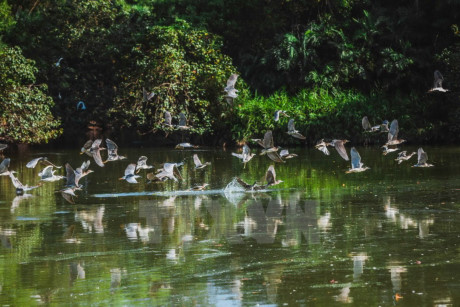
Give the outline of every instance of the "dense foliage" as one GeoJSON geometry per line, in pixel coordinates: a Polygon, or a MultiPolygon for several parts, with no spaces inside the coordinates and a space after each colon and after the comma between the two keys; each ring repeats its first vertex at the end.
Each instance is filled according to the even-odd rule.
{"type": "Polygon", "coordinates": [[[36,69],[32,60],[25,59],[18,48],[2,48],[0,54],[0,139],[10,142],[38,143],[45,142],[55,138],[63,132],[58,129],[60,122],[53,117],[51,110],[54,104],[52,99],[45,94],[46,89],[46,85],[39,85],[35,84],[35,77],[36,69]]]}
{"type": "MultiPolygon", "coordinates": [[[[459,139],[460,108],[458,103],[460,78],[460,44],[459,29],[460,2],[381,1],[359,0],[298,1],[188,0],[155,1],[139,0],[77,0],[9,1],[1,0],[0,5],[0,36],[4,44],[21,49],[26,57],[34,60],[30,69],[36,70],[37,82],[44,85],[42,95],[50,95],[56,104],[52,111],[55,118],[61,118],[64,136],[79,136],[91,119],[103,124],[108,130],[135,131],[140,135],[149,135],[170,129],[163,126],[163,111],[171,111],[175,123],[180,112],[184,112],[193,128],[186,135],[207,135],[210,143],[220,140],[240,141],[263,132],[269,127],[281,132],[286,129],[284,120],[276,124],[270,119],[277,108],[287,109],[296,120],[296,126],[312,141],[323,136],[362,138],[360,120],[364,114],[375,121],[399,118],[402,132],[417,140],[451,141],[459,139]],[[242,74],[236,86],[240,92],[233,108],[225,102],[223,88],[229,75],[236,72],[242,74]],[[426,94],[433,83],[433,71],[441,70],[445,78],[443,85],[452,91],[445,94],[426,94]],[[146,102],[142,94],[143,88],[156,95],[146,102]],[[77,109],[78,101],[84,101],[86,110],[77,109]]],[[[15,141],[40,142],[58,136],[59,130],[47,137],[11,137],[8,131],[1,132],[3,136],[15,141]]],[[[53,118],[46,129],[57,126],[53,118]]],[[[10,99],[2,92],[2,101],[10,99]]]]}

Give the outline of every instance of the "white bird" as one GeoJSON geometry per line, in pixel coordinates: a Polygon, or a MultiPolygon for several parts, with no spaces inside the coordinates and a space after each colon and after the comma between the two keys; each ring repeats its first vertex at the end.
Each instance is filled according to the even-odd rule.
{"type": "Polygon", "coordinates": [[[363,167],[363,163],[361,163],[361,158],[357,150],[353,147],[352,147],[350,152],[351,158],[351,169],[350,169],[345,173],[363,172],[370,168],[368,167],[363,167]]]}
{"type": "Polygon", "coordinates": [[[406,151],[403,151],[399,153],[397,158],[394,160],[399,162],[397,163],[400,164],[404,161],[405,161],[409,160],[412,156],[416,154],[416,152],[412,152],[408,156],[406,151]]]}
{"type": "Polygon", "coordinates": [[[383,155],[387,155],[389,153],[394,152],[399,150],[399,148],[388,148],[387,144],[382,146],[383,150],[383,155]]]}
{"type": "Polygon", "coordinates": [[[305,140],[306,138],[306,137],[299,133],[300,132],[296,130],[294,124],[294,119],[290,119],[288,123],[288,130],[287,134],[291,135],[293,137],[301,140],[305,140]]]}
{"type": "Polygon", "coordinates": [[[264,148],[261,153],[261,155],[267,154],[268,157],[272,160],[276,162],[279,162],[284,163],[285,161],[281,159],[280,155],[276,152],[279,150],[279,147],[275,147],[271,130],[269,130],[265,133],[263,141],[259,144],[263,146],[264,148]]]}
{"type": "Polygon", "coordinates": [[[147,179],[151,182],[158,181],[165,181],[169,179],[171,179],[175,181],[178,181],[177,177],[182,180],[182,177],[178,169],[178,166],[182,165],[184,163],[165,163],[162,168],[157,171],[157,174],[152,173],[148,173],[147,175],[147,179]]]}
{"type": "Polygon", "coordinates": [[[179,123],[176,127],[177,129],[182,130],[187,130],[193,127],[189,126],[187,126],[187,120],[185,114],[181,112],[179,115],[179,123]]]}
{"type": "Polygon", "coordinates": [[[388,134],[388,140],[386,144],[384,145],[397,145],[402,143],[406,141],[403,139],[398,139],[399,127],[398,121],[396,119],[391,122],[388,134]]]}
{"type": "Polygon", "coordinates": [[[256,154],[251,154],[251,151],[248,145],[245,144],[243,147],[242,154],[234,153],[232,153],[232,155],[242,160],[242,163],[246,163],[245,164],[251,160],[255,155],[256,154]]]}
{"type": "Polygon", "coordinates": [[[445,89],[442,87],[443,77],[439,70],[436,70],[434,73],[434,87],[427,92],[432,92],[436,91],[441,92],[446,92],[450,90],[446,89],[445,89]]]}
{"type": "Polygon", "coordinates": [[[55,64],[56,67],[59,67],[61,63],[62,59],[63,60],[62,56],[61,58],[59,58],[57,62],[55,64]]]}
{"type": "Polygon", "coordinates": [[[197,148],[200,146],[189,144],[191,143],[181,143],[175,146],[177,147],[174,148],[178,149],[193,148],[197,148]]]}
{"type": "Polygon", "coordinates": [[[435,165],[429,164],[427,163],[428,157],[428,156],[425,151],[421,148],[419,148],[418,151],[418,160],[417,164],[412,167],[432,167],[435,165]]]}
{"type": "Polygon", "coordinates": [[[43,184],[39,183],[38,185],[34,186],[23,185],[19,180],[19,179],[15,177],[13,173],[10,172],[9,175],[14,186],[15,186],[17,195],[21,195],[25,192],[39,187],[43,184]]]}
{"type": "Polygon", "coordinates": [[[119,180],[125,180],[129,183],[138,183],[136,179],[142,177],[134,174],[136,168],[136,164],[132,163],[133,164],[129,164],[125,170],[124,175],[123,177],[119,178],[119,180]]]}
{"type": "Polygon", "coordinates": [[[9,176],[10,172],[13,173],[17,173],[14,171],[9,171],[8,169],[10,164],[10,160],[9,158],[5,158],[0,164],[0,176],[9,176]]]}
{"type": "Polygon", "coordinates": [[[276,112],[275,110],[274,117],[274,121],[277,121],[275,122],[279,121],[280,117],[280,115],[282,115],[286,117],[289,117],[285,111],[281,110],[277,110],[276,112]]]}
{"type": "Polygon", "coordinates": [[[38,157],[28,162],[26,165],[27,168],[35,168],[38,163],[43,164],[41,165],[52,166],[57,168],[61,168],[61,166],[57,166],[50,162],[47,157],[38,157]]]}
{"type": "Polygon", "coordinates": [[[284,149],[280,151],[280,156],[281,158],[286,160],[287,159],[293,158],[299,156],[296,154],[290,154],[288,150],[286,149],[284,149]]]}
{"type": "Polygon", "coordinates": [[[346,140],[341,140],[335,139],[331,141],[333,142],[326,144],[334,147],[336,147],[335,148],[339,154],[344,160],[348,161],[349,159],[348,155],[344,146],[343,145],[350,141],[346,140]]]}
{"type": "Polygon", "coordinates": [[[196,153],[195,155],[194,153],[193,158],[195,166],[195,169],[201,169],[211,164],[210,162],[206,162],[203,164],[198,157],[196,153]]]}
{"type": "Polygon", "coordinates": [[[148,158],[145,156],[140,156],[137,162],[136,169],[136,173],[137,173],[142,169],[150,169],[154,167],[152,166],[147,164],[146,162],[148,158]]]}
{"type": "Polygon", "coordinates": [[[106,163],[112,161],[122,160],[127,159],[125,158],[127,157],[118,155],[117,150],[118,152],[118,147],[116,143],[109,139],[106,139],[107,150],[108,156],[106,161],[103,162],[106,163]]]}
{"type": "Polygon", "coordinates": [[[323,140],[325,139],[321,139],[320,142],[319,140],[315,146],[315,148],[319,150],[325,154],[326,155],[330,155],[330,153],[328,149],[327,150],[328,143],[323,140]]]}
{"type": "Polygon", "coordinates": [[[51,182],[56,181],[62,179],[66,178],[65,177],[60,175],[55,175],[55,170],[53,170],[53,166],[50,165],[50,166],[45,167],[38,175],[41,179],[43,181],[51,182]]]}
{"type": "Polygon", "coordinates": [[[89,140],[82,146],[80,154],[86,153],[86,154],[94,159],[97,165],[101,166],[99,167],[104,167],[100,153],[101,150],[105,150],[107,148],[104,148],[100,147],[101,143],[102,143],[102,139],[97,139],[94,141],[89,140]]]}

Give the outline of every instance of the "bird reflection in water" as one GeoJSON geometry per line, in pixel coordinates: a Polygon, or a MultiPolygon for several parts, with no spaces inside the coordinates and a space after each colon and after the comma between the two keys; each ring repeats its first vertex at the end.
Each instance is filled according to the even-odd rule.
{"type": "Polygon", "coordinates": [[[353,281],[355,282],[359,281],[364,270],[364,265],[368,257],[366,253],[358,253],[351,256],[353,260],[353,281]]]}
{"type": "Polygon", "coordinates": [[[85,275],[86,275],[84,267],[82,263],[80,262],[72,262],[69,264],[70,274],[70,283],[69,281],[70,286],[72,286],[76,279],[85,279],[85,275]]]}
{"type": "Polygon", "coordinates": [[[13,199],[10,211],[13,214],[17,208],[18,208],[21,203],[22,202],[26,199],[34,197],[32,194],[25,194],[21,195],[18,195],[13,199]]]}
{"type": "Polygon", "coordinates": [[[93,208],[89,210],[85,210],[79,211],[75,213],[75,221],[80,221],[83,228],[84,229],[89,232],[104,233],[104,226],[102,221],[105,209],[105,206],[101,206],[96,209],[93,208]]]}
{"type": "Polygon", "coordinates": [[[335,300],[338,302],[343,303],[351,303],[353,302],[353,298],[349,296],[351,284],[349,283],[347,283],[341,290],[339,295],[335,296],[335,300]]]}

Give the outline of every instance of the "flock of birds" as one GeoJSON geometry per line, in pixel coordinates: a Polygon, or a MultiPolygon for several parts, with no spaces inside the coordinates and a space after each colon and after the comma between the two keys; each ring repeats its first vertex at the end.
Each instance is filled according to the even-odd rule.
{"type": "MultiPolygon", "coordinates": [[[[92,172],[89,168],[90,160],[83,162],[81,166],[75,169],[68,163],[65,163],[66,176],[55,175],[55,168],[62,168],[55,165],[45,157],[37,157],[26,164],[26,168],[34,168],[39,164],[46,166],[38,174],[41,182],[35,186],[23,185],[15,175],[15,171],[9,171],[10,158],[4,158],[0,165],[0,176],[9,176],[16,189],[16,194],[21,195],[25,192],[39,187],[45,182],[50,182],[65,179],[67,184],[59,191],[67,201],[74,203],[75,191],[81,190],[80,180],[92,172]]],[[[82,146],[80,154],[89,155],[99,167],[104,167],[106,163],[125,159],[127,158],[118,154],[118,145],[107,137],[105,141],[106,147],[102,147],[103,139],[89,140],[82,146]],[[104,162],[100,154],[107,149],[107,157],[104,162]]],[[[396,119],[390,123],[386,120],[376,126],[372,126],[366,115],[362,120],[362,126],[365,133],[388,133],[387,142],[382,146],[384,155],[399,150],[398,145],[404,143],[404,139],[398,138],[399,126],[396,119]]],[[[272,131],[268,130],[262,139],[251,139],[262,147],[260,155],[265,155],[275,163],[282,163],[286,160],[297,156],[274,144],[272,131]]],[[[164,163],[154,172],[147,173],[146,177],[149,182],[172,180],[177,181],[182,178],[179,168],[185,163],[164,163]]],[[[136,163],[130,163],[126,168],[123,175],[120,179],[132,184],[138,183],[137,179],[141,177],[138,173],[142,170],[152,169],[153,165],[147,165],[147,156],[140,156],[136,163]]],[[[275,165],[270,165],[265,175],[265,184],[249,184],[236,176],[236,180],[246,191],[260,191],[284,181],[276,179],[275,165]]],[[[340,156],[346,161],[350,160],[345,147],[348,140],[332,139],[329,143],[322,139],[314,146],[326,155],[330,154],[328,147],[334,147],[340,156]]],[[[170,129],[187,130],[192,127],[187,125],[187,120],[184,113],[179,113],[179,120],[177,125],[172,125],[172,115],[167,110],[164,114],[164,126],[170,129]]],[[[361,160],[361,156],[353,146],[350,150],[351,162],[351,168],[345,173],[353,173],[367,171],[369,167],[364,166],[361,160]]],[[[233,73],[228,80],[224,90],[226,94],[225,98],[231,105],[238,96],[235,86],[238,75],[233,73]]],[[[241,160],[245,167],[255,155],[246,143],[240,153],[232,153],[232,155],[241,160]]],[[[295,129],[294,119],[289,119],[287,134],[299,140],[306,140],[305,136],[295,129]]],[[[433,165],[427,163],[428,157],[422,148],[418,148],[418,162],[412,167],[432,167],[433,165]]],[[[430,91],[447,92],[442,87],[443,78],[440,72],[436,70],[434,74],[434,86],[430,91]]],[[[408,160],[417,153],[408,153],[402,150],[395,159],[399,164],[408,160]]],[[[210,162],[202,163],[197,154],[193,154],[195,169],[202,169],[208,166],[210,162]]],[[[278,122],[281,116],[289,117],[286,111],[277,110],[274,115],[274,121],[278,122]]],[[[198,146],[187,143],[179,143],[175,149],[199,148],[198,146]]],[[[143,87],[143,99],[147,101],[153,98],[155,94],[147,92],[143,87]]],[[[205,183],[190,188],[191,191],[199,191],[205,189],[209,184],[205,183]]],[[[0,144],[0,155],[7,148],[7,144],[0,144]]]]}

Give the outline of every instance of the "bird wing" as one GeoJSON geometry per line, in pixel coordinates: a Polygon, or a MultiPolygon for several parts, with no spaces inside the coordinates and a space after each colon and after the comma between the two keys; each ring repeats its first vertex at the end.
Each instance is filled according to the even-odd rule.
{"type": "Polygon", "coordinates": [[[139,157],[139,158],[137,162],[137,168],[140,168],[146,166],[146,162],[148,158],[146,156],[143,156],[139,157]]]}
{"type": "Polygon", "coordinates": [[[243,181],[241,178],[237,177],[236,178],[237,182],[244,188],[246,189],[250,189],[252,186],[243,181]]]}
{"type": "Polygon", "coordinates": [[[125,176],[130,175],[134,175],[135,170],[136,168],[136,164],[132,163],[128,165],[125,170],[124,173],[125,176]]]}
{"type": "Polygon", "coordinates": [[[74,170],[69,163],[67,163],[65,164],[66,174],[66,181],[67,179],[66,185],[68,186],[72,186],[77,185],[76,183],[75,172],[74,170]]]}
{"type": "Polygon", "coordinates": [[[129,176],[131,177],[126,178],[126,181],[129,183],[138,183],[136,179],[137,178],[133,176],[129,176]]]}
{"type": "Polygon", "coordinates": [[[100,154],[100,150],[98,148],[96,151],[92,153],[92,155],[97,165],[101,166],[99,167],[104,167],[104,162],[103,164],[102,159],[100,154]]]}
{"type": "Polygon", "coordinates": [[[179,126],[186,126],[186,118],[185,114],[181,112],[179,115],[179,126]]]}
{"type": "Polygon", "coordinates": [[[327,146],[323,145],[325,146],[319,146],[318,149],[324,153],[326,155],[330,155],[330,153],[328,149],[327,150],[327,146]]]}
{"type": "Polygon", "coordinates": [[[266,173],[265,179],[267,183],[267,185],[273,185],[276,181],[276,173],[273,165],[270,165],[266,173]]]}
{"type": "Polygon", "coordinates": [[[426,153],[422,148],[419,148],[418,151],[418,164],[423,164],[427,163],[428,157],[426,153]]]}
{"type": "Polygon", "coordinates": [[[443,76],[442,75],[439,71],[440,70],[436,70],[434,73],[434,88],[441,87],[442,87],[443,76]]]}
{"type": "Polygon", "coordinates": [[[9,175],[11,179],[12,183],[15,187],[15,188],[19,189],[23,189],[24,187],[24,185],[18,180],[19,179],[15,177],[13,173],[10,173],[9,175]]]}
{"type": "Polygon", "coordinates": [[[369,121],[367,116],[364,116],[362,120],[362,126],[364,130],[370,130],[372,127],[369,121]]]}
{"type": "Polygon", "coordinates": [[[293,133],[290,134],[290,135],[295,138],[299,139],[304,140],[307,138],[301,134],[297,132],[293,133]]]}
{"type": "Polygon", "coordinates": [[[361,167],[361,158],[358,152],[355,148],[356,147],[352,147],[350,151],[351,159],[351,163],[352,169],[359,168],[361,167]]]}
{"type": "Polygon", "coordinates": [[[202,165],[201,161],[200,160],[197,155],[198,154],[194,154],[193,158],[195,166],[198,167],[202,165]]]}
{"type": "Polygon", "coordinates": [[[100,146],[102,142],[102,139],[96,139],[96,140],[92,142],[91,148],[94,149],[99,149],[100,146]]]}
{"type": "Polygon", "coordinates": [[[388,141],[395,140],[396,140],[398,135],[399,129],[398,121],[396,119],[391,122],[388,134],[388,141]]]}
{"type": "Polygon", "coordinates": [[[282,149],[284,150],[281,150],[279,154],[281,158],[282,157],[287,156],[289,153],[287,149],[282,149]]]}
{"type": "Polygon", "coordinates": [[[87,171],[90,165],[90,160],[86,160],[88,161],[82,163],[81,167],[80,167],[83,172],[87,171]]]}
{"type": "Polygon", "coordinates": [[[244,154],[232,153],[231,152],[232,155],[240,159],[244,159],[244,154]]]}
{"type": "Polygon", "coordinates": [[[50,165],[50,166],[45,167],[40,173],[39,175],[41,175],[42,179],[53,177],[53,166],[50,165]]]}
{"type": "Polygon", "coordinates": [[[145,101],[146,103],[147,99],[147,94],[148,96],[147,92],[143,86],[143,101],[145,101]]]}
{"type": "Polygon", "coordinates": [[[8,147],[8,145],[6,144],[0,144],[0,151],[2,151],[8,147]]]}
{"type": "Polygon", "coordinates": [[[44,159],[43,157],[40,157],[36,158],[27,163],[26,166],[28,168],[35,168],[37,164],[40,160],[44,159]]]}
{"type": "Polygon", "coordinates": [[[281,111],[282,110],[279,110],[275,111],[274,117],[274,121],[279,121],[279,115],[281,111]]]}
{"type": "Polygon", "coordinates": [[[250,151],[251,151],[248,145],[245,144],[243,147],[243,153],[242,151],[243,157],[246,156],[250,155],[250,151]]]}
{"type": "Polygon", "coordinates": [[[348,161],[349,159],[348,155],[345,148],[342,140],[335,140],[334,145],[334,146],[339,154],[344,160],[348,161]]]}
{"type": "Polygon", "coordinates": [[[10,164],[10,159],[8,158],[4,159],[0,164],[0,174],[4,172],[8,171],[8,168],[10,164]]]}
{"type": "Polygon", "coordinates": [[[398,158],[405,157],[406,157],[407,152],[405,151],[400,151],[402,152],[398,153],[398,157],[397,155],[398,158]]]}
{"type": "Polygon", "coordinates": [[[173,174],[174,168],[174,163],[165,163],[163,166],[163,170],[167,173],[171,175],[173,174]]]}
{"type": "Polygon", "coordinates": [[[232,74],[227,81],[227,87],[226,87],[227,89],[234,88],[235,85],[238,77],[238,74],[232,74]]]}
{"type": "Polygon", "coordinates": [[[272,132],[273,131],[269,130],[265,133],[263,141],[263,146],[265,149],[272,148],[274,143],[273,140],[272,132]]]}
{"type": "Polygon", "coordinates": [[[118,149],[118,147],[116,144],[116,143],[109,139],[106,139],[107,149],[108,156],[107,160],[116,160],[118,155],[117,153],[118,149]]]}
{"type": "Polygon", "coordinates": [[[168,125],[172,125],[172,117],[170,112],[166,111],[165,111],[164,115],[165,119],[165,124],[168,125]]]}
{"type": "Polygon", "coordinates": [[[295,119],[290,119],[288,123],[288,130],[289,132],[293,132],[295,131],[294,120],[295,119]]]}
{"type": "Polygon", "coordinates": [[[277,152],[268,152],[267,155],[270,159],[276,162],[284,163],[285,162],[280,156],[277,152]]]}

